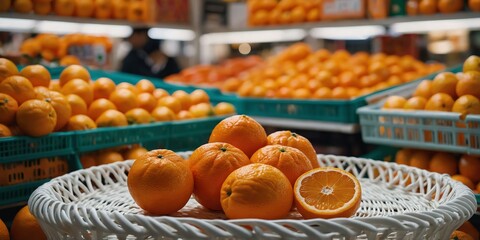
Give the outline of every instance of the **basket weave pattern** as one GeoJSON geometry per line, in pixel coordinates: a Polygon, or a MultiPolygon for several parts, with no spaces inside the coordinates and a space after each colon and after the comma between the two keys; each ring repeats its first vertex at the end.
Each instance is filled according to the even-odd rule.
{"type": "MultiPolygon", "coordinates": [[[[217,239],[448,239],[451,232],[472,216],[476,210],[476,200],[471,190],[447,176],[401,165],[364,159],[326,155],[318,155],[320,166],[331,166],[345,169],[359,178],[362,186],[362,205],[353,218],[321,219],[303,220],[297,212],[293,210],[286,219],[270,221],[254,219],[226,220],[223,213],[206,210],[192,198],[184,208],[171,216],[150,216],[135,204],[126,187],[127,175],[133,161],[126,161],[82,170],[57,178],[37,189],[32,195],[29,201],[30,210],[39,220],[42,227],[50,239],[217,239]]],[[[182,157],[188,157],[188,153],[183,153],[182,157]]]]}

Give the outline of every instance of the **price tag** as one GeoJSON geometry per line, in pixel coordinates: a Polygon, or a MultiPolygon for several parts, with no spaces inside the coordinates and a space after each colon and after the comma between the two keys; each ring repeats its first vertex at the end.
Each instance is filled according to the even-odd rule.
{"type": "Polygon", "coordinates": [[[365,0],[324,0],[322,3],[322,19],[338,19],[357,18],[361,18],[365,17],[365,0]]]}

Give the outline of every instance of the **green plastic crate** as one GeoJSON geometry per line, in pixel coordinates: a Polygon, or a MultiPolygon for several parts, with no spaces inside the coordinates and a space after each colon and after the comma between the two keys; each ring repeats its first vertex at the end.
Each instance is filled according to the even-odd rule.
{"type": "Polygon", "coordinates": [[[75,150],[81,153],[98,150],[123,145],[142,143],[150,143],[155,142],[159,147],[164,146],[168,146],[170,135],[171,122],[156,122],[154,123],[137,125],[133,125],[122,127],[108,127],[82,131],[75,131],[75,150]]]}
{"type": "Polygon", "coordinates": [[[214,127],[222,120],[229,116],[215,116],[217,117],[212,117],[190,120],[172,122],[171,127],[171,136],[168,148],[174,151],[180,151],[193,150],[202,145],[208,142],[209,137],[214,127]]]}
{"type": "Polygon", "coordinates": [[[19,136],[0,138],[0,158],[2,162],[9,161],[14,161],[33,158],[37,157],[41,157],[70,154],[74,153],[73,144],[73,133],[67,132],[56,132],[58,133],[53,133],[46,136],[36,138],[25,136],[19,136]]]}
{"type": "MultiPolygon", "coordinates": [[[[11,185],[0,186],[0,207],[3,207],[11,205],[15,205],[22,202],[26,202],[33,191],[38,187],[44,183],[50,180],[48,177],[44,179],[29,182],[25,182],[11,185]]],[[[31,159],[12,161],[8,161],[0,160],[0,164],[9,163],[20,163],[26,166],[39,166],[43,163],[39,160],[42,158],[47,158],[57,156],[63,159],[65,159],[68,166],[67,172],[70,172],[81,169],[81,165],[79,160],[76,154],[70,154],[68,155],[56,155],[41,157],[36,157],[31,159]]],[[[40,170],[35,169],[34,171],[35,173],[40,172],[40,170]]],[[[50,169],[46,171],[52,171],[50,169]]],[[[42,173],[46,175],[46,172],[42,173]]]]}

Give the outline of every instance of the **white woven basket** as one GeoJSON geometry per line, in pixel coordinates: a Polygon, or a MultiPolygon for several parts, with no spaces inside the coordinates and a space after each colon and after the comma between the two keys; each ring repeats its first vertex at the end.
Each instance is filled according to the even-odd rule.
{"type": "MultiPolygon", "coordinates": [[[[361,206],[353,218],[321,219],[303,220],[299,214],[293,210],[286,219],[270,221],[257,219],[225,220],[224,213],[205,210],[192,198],[184,208],[171,216],[148,216],[133,202],[126,185],[127,175],[133,161],[127,161],[81,170],[56,178],[40,187],[33,193],[29,200],[30,211],[37,217],[49,239],[415,239],[448,239],[453,231],[472,216],[476,210],[476,200],[471,190],[447,176],[397,164],[356,158],[318,155],[320,166],[331,166],[341,168],[351,172],[360,179],[363,192],[361,206]]],[[[182,153],[187,158],[189,153],[182,153]]]]}

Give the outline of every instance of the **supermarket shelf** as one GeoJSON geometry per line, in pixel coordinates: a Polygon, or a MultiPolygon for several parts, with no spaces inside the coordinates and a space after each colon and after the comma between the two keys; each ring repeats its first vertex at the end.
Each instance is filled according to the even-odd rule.
{"type": "MultiPolygon", "coordinates": [[[[246,31],[254,31],[275,30],[298,29],[310,30],[315,28],[338,27],[345,27],[368,26],[372,25],[389,26],[398,23],[428,21],[451,20],[463,19],[467,21],[480,18],[480,13],[476,12],[460,12],[462,13],[428,15],[414,16],[400,16],[377,20],[369,19],[346,20],[336,21],[325,21],[313,23],[296,24],[255,27],[250,27],[234,28],[224,27],[205,29],[205,33],[233,32],[246,31]]],[[[480,24],[476,27],[480,29],[480,24]]]]}
{"type": "Polygon", "coordinates": [[[117,25],[135,27],[156,27],[160,28],[183,29],[187,29],[191,30],[193,28],[186,24],[181,24],[159,23],[147,23],[135,22],[124,20],[110,20],[112,19],[105,20],[101,20],[94,18],[67,17],[62,16],[50,15],[45,16],[33,14],[23,14],[10,12],[8,13],[0,13],[0,18],[17,19],[21,19],[43,21],[55,21],[75,23],[90,24],[113,25],[117,25]]]}
{"type": "Polygon", "coordinates": [[[263,125],[275,127],[284,127],[297,129],[308,130],[312,130],[334,132],[351,134],[359,132],[360,128],[358,124],[342,124],[331,122],[326,122],[307,120],[288,119],[282,118],[275,118],[261,117],[251,116],[258,122],[263,125]]]}

